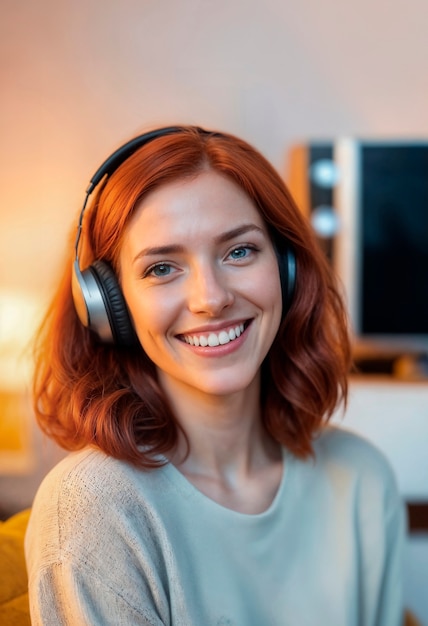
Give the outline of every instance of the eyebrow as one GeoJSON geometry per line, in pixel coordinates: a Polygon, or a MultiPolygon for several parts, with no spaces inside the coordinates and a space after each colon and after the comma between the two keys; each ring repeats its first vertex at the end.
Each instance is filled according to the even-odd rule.
{"type": "MultiPolygon", "coordinates": [[[[148,247],[141,250],[134,258],[133,263],[144,257],[149,256],[159,256],[183,252],[185,247],[180,244],[171,244],[167,245],[148,247]]],[[[265,234],[262,228],[261,228],[255,224],[249,223],[251,224],[244,224],[221,234],[214,238],[216,244],[226,243],[231,240],[246,233],[255,231],[260,233],[265,234]]]]}

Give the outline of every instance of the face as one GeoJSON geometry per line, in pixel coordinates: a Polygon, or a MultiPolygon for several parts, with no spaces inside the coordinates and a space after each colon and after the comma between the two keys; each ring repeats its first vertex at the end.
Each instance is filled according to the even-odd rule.
{"type": "Polygon", "coordinates": [[[172,398],[178,393],[190,396],[199,394],[224,395],[247,392],[259,382],[260,367],[276,335],[281,320],[282,304],[278,264],[265,224],[249,197],[233,182],[217,173],[208,170],[193,178],[173,182],[154,191],[141,202],[125,232],[119,259],[119,275],[122,289],[142,347],[156,366],[161,384],[172,398]]]}

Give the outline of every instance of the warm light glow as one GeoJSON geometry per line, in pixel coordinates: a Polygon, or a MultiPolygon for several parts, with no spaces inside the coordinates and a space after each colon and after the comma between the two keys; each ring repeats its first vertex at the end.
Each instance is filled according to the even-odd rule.
{"type": "Polygon", "coordinates": [[[33,295],[29,295],[23,292],[16,292],[0,290],[0,390],[21,390],[27,386],[31,373],[31,340],[41,319],[42,311],[42,304],[33,295]]]}
{"type": "Polygon", "coordinates": [[[42,303],[34,295],[19,291],[10,291],[3,289],[0,293],[0,474],[21,474],[31,472],[34,468],[34,451],[32,447],[32,429],[30,425],[33,418],[28,393],[32,369],[31,350],[31,339],[41,319],[42,311],[42,303]]]}

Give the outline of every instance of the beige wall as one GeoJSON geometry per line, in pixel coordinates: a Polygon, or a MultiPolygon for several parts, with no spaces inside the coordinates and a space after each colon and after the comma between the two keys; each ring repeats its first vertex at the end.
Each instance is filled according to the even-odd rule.
{"type": "Polygon", "coordinates": [[[368,136],[428,136],[428,48],[426,32],[428,5],[424,0],[355,1],[331,0],[262,0],[72,0],[7,0],[2,3],[0,26],[1,67],[0,128],[0,247],[1,251],[0,290],[28,290],[45,295],[54,280],[64,247],[64,239],[82,198],[88,179],[106,155],[123,140],[153,124],[192,122],[238,133],[257,145],[282,172],[289,144],[305,138],[353,134],[368,136]]]}

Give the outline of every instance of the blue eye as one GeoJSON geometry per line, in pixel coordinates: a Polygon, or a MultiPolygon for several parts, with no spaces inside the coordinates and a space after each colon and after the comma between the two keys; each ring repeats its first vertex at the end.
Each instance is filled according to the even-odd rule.
{"type": "Polygon", "coordinates": [[[244,258],[248,255],[249,251],[249,247],[241,247],[235,249],[231,251],[230,256],[234,259],[240,259],[244,258]]]}
{"type": "Polygon", "coordinates": [[[153,275],[151,276],[159,277],[163,277],[168,276],[171,272],[172,269],[170,265],[165,263],[160,263],[153,266],[146,272],[146,276],[153,275]]]}

